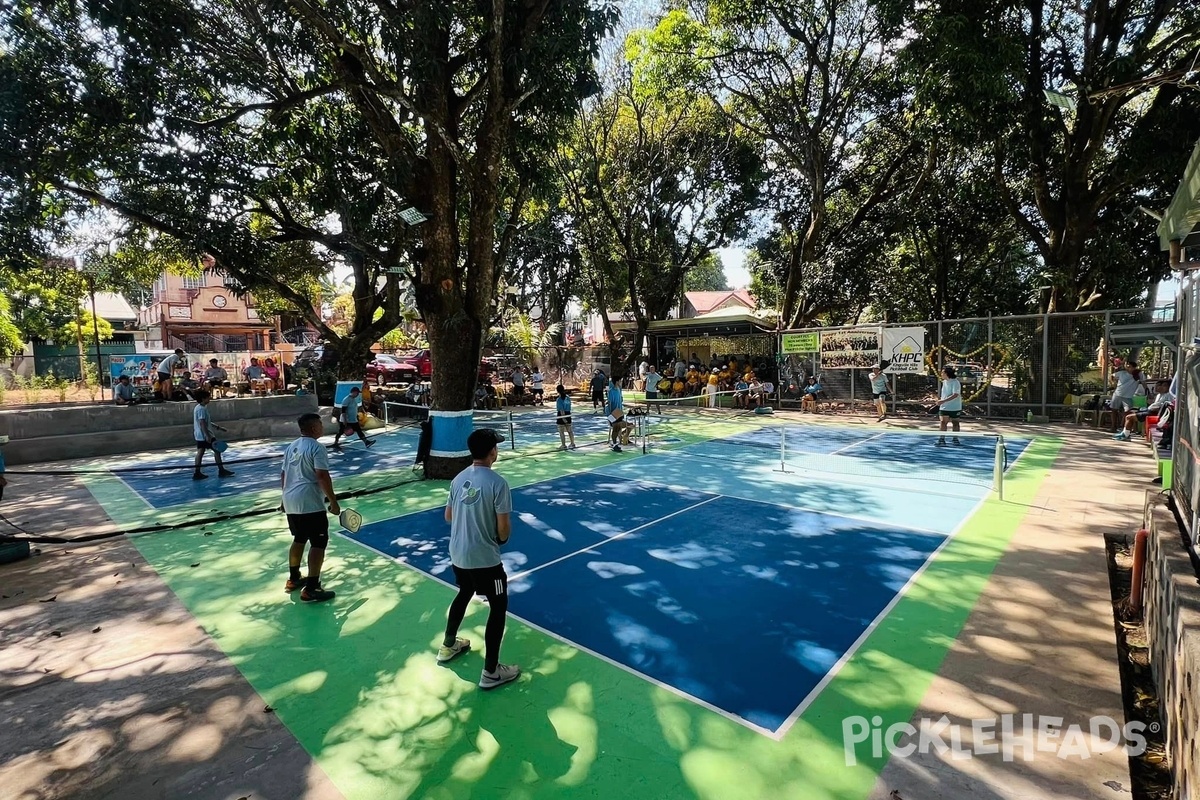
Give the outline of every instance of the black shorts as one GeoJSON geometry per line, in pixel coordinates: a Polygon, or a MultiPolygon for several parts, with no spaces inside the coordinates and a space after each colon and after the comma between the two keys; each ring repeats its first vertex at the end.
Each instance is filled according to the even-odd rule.
{"type": "Polygon", "coordinates": [[[287,514],[288,526],[295,542],[302,544],[308,541],[314,549],[326,549],[329,538],[329,524],[326,512],[325,511],[300,514],[287,514]]]}
{"type": "Polygon", "coordinates": [[[361,423],[355,422],[352,423],[348,422],[342,422],[341,425],[343,434],[346,433],[362,434],[362,430],[361,423]]]}
{"type": "Polygon", "coordinates": [[[651,390],[647,389],[645,393],[645,400],[654,400],[658,399],[658,394],[657,390],[651,390]]]}
{"type": "Polygon", "coordinates": [[[591,395],[591,399],[593,403],[598,402],[603,402],[604,398],[604,394],[603,390],[592,390],[591,395]]]}
{"type": "Polygon", "coordinates": [[[946,417],[952,419],[957,419],[961,415],[961,411],[957,410],[945,410],[939,409],[939,416],[946,417]]]}
{"type": "Polygon", "coordinates": [[[170,381],[172,380],[172,376],[166,373],[157,372],[157,381],[160,383],[170,381]]]}
{"type": "Polygon", "coordinates": [[[196,440],[196,445],[197,449],[201,452],[212,449],[212,445],[208,441],[202,440],[196,440]]]}
{"type": "Polygon", "coordinates": [[[571,415],[565,415],[556,419],[557,424],[561,426],[566,426],[571,425],[571,415]]]}
{"type": "Polygon", "coordinates": [[[877,400],[881,399],[885,400],[889,398],[889,392],[885,391],[883,392],[876,392],[872,393],[873,398],[877,400]]]}
{"type": "Polygon", "coordinates": [[[452,566],[457,586],[462,590],[470,591],[474,594],[490,598],[507,595],[507,576],[502,563],[492,567],[473,569],[461,568],[457,566],[452,566]]]}

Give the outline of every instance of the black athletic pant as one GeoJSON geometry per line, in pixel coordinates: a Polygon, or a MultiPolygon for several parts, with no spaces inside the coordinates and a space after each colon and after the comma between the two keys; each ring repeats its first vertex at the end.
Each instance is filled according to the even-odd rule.
{"type": "Polygon", "coordinates": [[[503,565],[479,569],[466,569],[452,566],[459,590],[450,607],[444,641],[453,643],[472,597],[476,594],[486,597],[489,604],[489,614],[485,630],[485,671],[492,672],[497,668],[501,643],[504,635],[508,603],[507,578],[503,565]]]}

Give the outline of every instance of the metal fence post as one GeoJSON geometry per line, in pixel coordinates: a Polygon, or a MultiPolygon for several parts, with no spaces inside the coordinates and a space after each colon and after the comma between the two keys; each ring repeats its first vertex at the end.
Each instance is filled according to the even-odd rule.
{"type": "Polygon", "coordinates": [[[1049,336],[1050,314],[1043,314],[1042,370],[1041,391],[1041,416],[1045,417],[1047,413],[1048,375],[1049,369],[1049,336]]]}
{"type": "MultiPolygon", "coordinates": [[[[1106,309],[1104,320],[1104,328],[1102,353],[1103,357],[1103,364],[1101,365],[1102,375],[1102,382],[1101,391],[1102,395],[1107,393],[1110,379],[1109,370],[1112,359],[1112,355],[1110,351],[1111,333],[1111,311],[1106,309]]],[[[1097,427],[1099,424],[1099,414],[1100,408],[1098,405],[1097,410],[1097,427]]]]}
{"type": "Polygon", "coordinates": [[[940,318],[937,322],[938,371],[939,377],[944,367],[945,352],[943,334],[943,324],[940,318]]]}
{"type": "Polygon", "coordinates": [[[987,383],[984,388],[985,396],[986,417],[991,418],[992,414],[991,404],[992,392],[992,386],[991,382],[994,376],[993,355],[993,320],[990,310],[987,322],[987,342],[985,376],[987,383]]]}

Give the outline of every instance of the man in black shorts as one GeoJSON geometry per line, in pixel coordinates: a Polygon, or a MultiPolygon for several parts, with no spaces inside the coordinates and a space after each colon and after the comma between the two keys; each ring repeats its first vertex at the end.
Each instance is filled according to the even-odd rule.
{"type": "Polygon", "coordinates": [[[500,546],[508,541],[511,531],[511,494],[507,482],[491,469],[498,457],[497,444],[504,441],[504,437],[491,429],[483,428],[472,431],[466,442],[474,462],[452,481],[444,518],[451,526],[449,551],[459,591],[449,609],[444,639],[437,656],[438,663],[446,663],[471,649],[471,641],[456,636],[472,597],[477,594],[485,596],[490,607],[485,632],[485,662],[479,685],[483,690],[492,689],[515,680],[521,674],[518,666],[499,663],[499,653],[504,633],[508,603],[507,578],[500,556],[500,546]]]}
{"type": "Polygon", "coordinates": [[[331,479],[326,448],[318,440],[323,432],[323,421],[317,413],[306,413],[297,420],[302,435],[285,450],[281,475],[283,499],[281,509],[285,512],[293,541],[289,553],[289,576],[284,589],[289,593],[301,588],[302,602],[322,602],[334,598],[335,592],[323,590],[320,584],[320,574],[329,538],[329,527],[325,502],[328,501],[328,514],[339,515],[340,511],[331,479]],[[310,546],[307,578],[301,578],[300,569],[306,543],[310,546]]]}

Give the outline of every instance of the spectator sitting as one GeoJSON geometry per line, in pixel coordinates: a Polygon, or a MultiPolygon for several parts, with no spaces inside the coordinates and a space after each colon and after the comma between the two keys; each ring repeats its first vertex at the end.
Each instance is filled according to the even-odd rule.
{"type": "Polygon", "coordinates": [[[821,390],[821,386],[818,381],[817,377],[814,375],[809,377],[806,384],[803,388],[802,402],[801,406],[803,410],[809,410],[816,411],[816,406],[817,395],[821,390]]]}
{"type": "Polygon", "coordinates": [[[128,375],[120,375],[117,383],[113,385],[114,396],[114,403],[118,406],[125,406],[137,404],[140,400],[137,396],[131,383],[128,375]]]}
{"type": "Polygon", "coordinates": [[[681,398],[685,396],[686,386],[682,378],[678,377],[672,382],[672,393],[675,398],[681,398]]]}
{"type": "Polygon", "coordinates": [[[483,410],[488,408],[488,398],[487,391],[481,383],[474,392],[474,406],[476,409],[483,410]]]}
{"type": "Polygon", "coordinates": [[[1137,430],[1140,422],[1152,415],[1158,416],[1159,412],[1168,406],[1172,399],[1170,392],[1170,383],[1165,380],[1158,380],[1155,385],[1156,397],[1145,409],[1135,410],[1125,415],[1124,422],[1124,428],[1114,436],[1115,440],[1128,441],[1137,430]]]}
{"type": "Polygon", "coordinates": [[[262,363],[262,367],[265,377],[271,381],[271,386],[272,390],[282,390],[284,387],[282,383],[280,370],[275,364],[272,358],[265,358],[262,363]]]}
{"type": "Polygon", "coordinates": [[[245,367],[242,371],[243,376],[249,381],[253,381],[261,379],[265,376],[264,370],[260,365],[257,357],[252,357],[249,366],[245,367]]]}
{"type": "Polygon", "coordinates": [[[224,395],[231,387],[226,370],[219,366],[218,358],[211,358],[204,374],[204,381],[207,386],[214,390],[220,389],[224,395]]]}
{"type": "Polygon", "coordinates": [[[748,404],[748,392],[750,387],[748,382],[743,378],[739,378],[734,387],[734,403],[736,408],[746,408],[748,404]]]}

